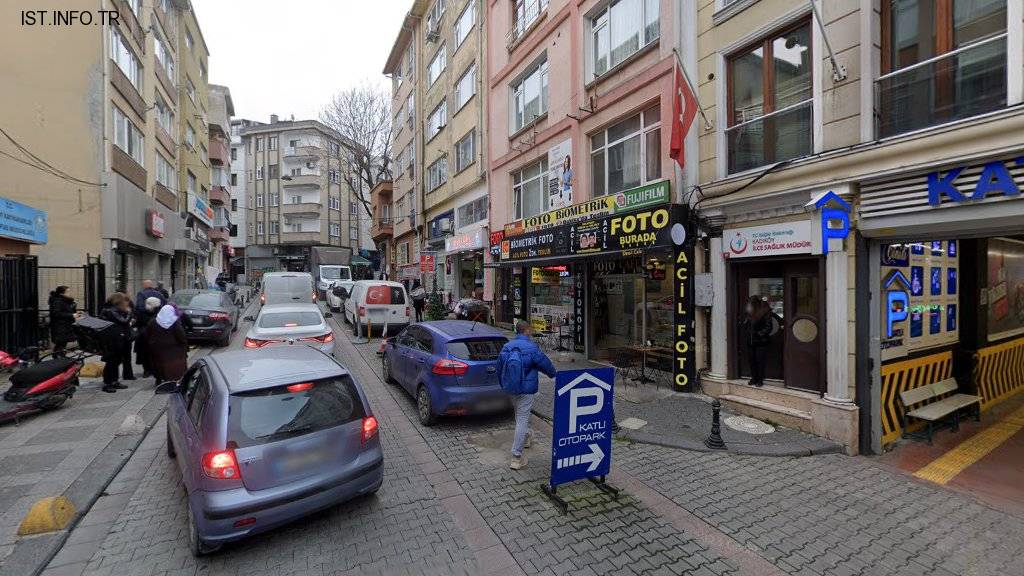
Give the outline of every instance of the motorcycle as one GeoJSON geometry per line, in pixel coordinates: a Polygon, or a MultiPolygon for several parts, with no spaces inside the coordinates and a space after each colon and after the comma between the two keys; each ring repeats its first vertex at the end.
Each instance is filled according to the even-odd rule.
{"type": "Polygon", "coordinates": [[[83,351],[73,352],[64,357],[39,357],[38,349],[30,346],[15,356],[0,350],[0,366],[9,370],[17,369],[10,377],[11,386],[3,395],[0,405],[0,424],[40,412],[59,408],[74,395],[79,383],[78,375],[84,363],[84,359],[92,355],[83,351]]]}

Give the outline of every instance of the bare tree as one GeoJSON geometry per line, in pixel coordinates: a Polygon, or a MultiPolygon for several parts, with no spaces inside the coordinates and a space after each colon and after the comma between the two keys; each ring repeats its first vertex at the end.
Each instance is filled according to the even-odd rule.
{"type": "Polygon", "coordinates": [[[358,197],[368,216],[372,218],[372,208],[366,195],[379,181],[391,179],[391,134],[392,128],[390,94],[368,82],[339,92],[320,114],[321,122],[338,132],[342,139],[343,151],[340,158],[341,178],[358,197]]]}

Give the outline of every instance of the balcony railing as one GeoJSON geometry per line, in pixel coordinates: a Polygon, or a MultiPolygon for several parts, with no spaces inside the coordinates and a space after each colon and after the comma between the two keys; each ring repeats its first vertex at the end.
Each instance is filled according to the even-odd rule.
{"type": "Polygon", "coordinates": [[[292,175],[282,176],[281,179],[283,180],[282,184],[284,187],[305,186],[320,186],[322,178],[321,174],[302,174],[300,175],[292,175]]]}
{"type": "Polygon", "coordinates": [[[213,185],[210,190],[209,197],[212,204],[216,204],[225,205],[230,204],[231,198],[230,194],[225,187],[218,185],[213,185]]]}
{"type": "Polygon", "coordinates": [[[318,147],[307,145],[294,146],[296,147],[288,146],[284,147],[284,156],[287,158],[302,158],[319,157],[322,152],[318,147]]]}
{"type": "Polygon", "coordinates": [[[812,150],[812,99],[804,101],[754,119],[727,128],[729,169],[730,173],[740,172],[773,163],[809,155],[812,150]]]}
{"type": "Polygon", "coordinates": [[[548,0],[524,0],[521,10],[517,7],[509,30],[506,36],[506,45],[510,51],[540,17],[543,11],[548,6],[548,0]]]}
{"type": "Polygon", "coordinates": [[[882,138],[950,122],[993,111],[1005,107],[1007,103],[1007,33],[998,35],[881,76],[875,83],[875,108],[877,136],[882,138]]]}

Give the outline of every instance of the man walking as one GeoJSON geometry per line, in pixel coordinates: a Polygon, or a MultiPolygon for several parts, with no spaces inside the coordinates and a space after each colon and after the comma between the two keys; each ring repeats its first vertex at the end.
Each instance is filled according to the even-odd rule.
{"type": "Polygon", "coordinates": [[[532,442],[529,431],[529,420],[534,399],[538,389],[538,370],[553,379],[556,374],[556,370],[550,359],[543,353],[531,338],[532,326],[526,320],[517,320],[515,327],[517,335],[501,349],[498,359],[498,372],[502,389],[511,396],[515,412],[516,425],[511,454],[510,469],[517,470],[523,468],[527,461],[522,449],[530,446],[532,442]]]}

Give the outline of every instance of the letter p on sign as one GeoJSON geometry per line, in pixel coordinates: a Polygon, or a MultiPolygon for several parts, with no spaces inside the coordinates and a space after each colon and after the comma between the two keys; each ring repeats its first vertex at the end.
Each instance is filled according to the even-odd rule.
{"type": "Polygon", "coordinates": [[[579,417],[596,414],[602,410],[604,394],[603,389],[590,387],[592,388],[572,389],[570,393],[569,433],[573,434],[577,432],[577,421],[579,417]],[[594,402],[590,404],[581,405],[581,400],[589,397],[594,398],[594,402]]]}

